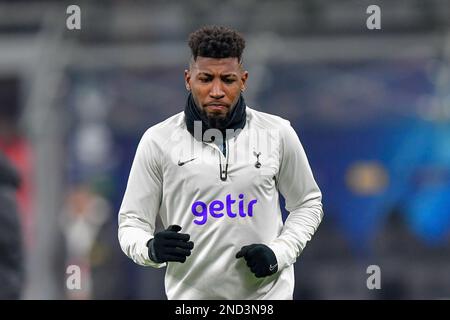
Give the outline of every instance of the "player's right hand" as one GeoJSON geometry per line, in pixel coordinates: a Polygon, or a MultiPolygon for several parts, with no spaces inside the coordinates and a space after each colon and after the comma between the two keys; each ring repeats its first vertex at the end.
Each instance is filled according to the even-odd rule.
{"type": "Polygon", "coordinates": [[[150,259],[157,263],[172,262],[179,262],[183,263],[186,261],[186,257],[190,255],[194,245],[193,241],[189,241],[191,235],[184,233],[178,233],[181,231],[182,227],[178,225],[171,225],[166,230],[156,233],[153,238],[148,242],[149,254],[150,259]]]}

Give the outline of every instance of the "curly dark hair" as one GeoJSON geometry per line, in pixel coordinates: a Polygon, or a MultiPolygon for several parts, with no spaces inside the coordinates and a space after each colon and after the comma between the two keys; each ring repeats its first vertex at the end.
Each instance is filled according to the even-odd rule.
{"type": "Polygon", "coordinates": [[[198,56],[214,58],[220,58],[237,57],[240,63],[242,60],[242,56],[245,46],[245,41],[241,34],[234,30],[223,26],[206,26],[197,30],[189,35],[188,43],[192,53],[194,60],[196,60],[198,56]]]}

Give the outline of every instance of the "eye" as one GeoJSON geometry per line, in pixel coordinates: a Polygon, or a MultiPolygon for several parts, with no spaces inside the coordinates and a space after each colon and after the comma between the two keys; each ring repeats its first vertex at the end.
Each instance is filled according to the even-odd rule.
{"type": "Polygon", "coordinates": [[[235,82],[236,80],[233,78],[226,78],[222,80],[227,84],[230,84],[235,82]]]}
{"type": "Polygon", "coordinates": [[[207,83],[207,82],[211,81],[211,78],[209,77],[201,77],[200,76],[199,81],[203,83],[207,83]]]}

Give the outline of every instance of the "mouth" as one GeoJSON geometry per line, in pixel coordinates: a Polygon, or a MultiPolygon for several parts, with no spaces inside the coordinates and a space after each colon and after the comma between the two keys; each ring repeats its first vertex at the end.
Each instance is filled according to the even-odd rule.
{"type": "Polygon", "coordinates": [[[210,104],[206,104],[206,108],[211,111],[218,111],[220,112],[225,111],[229,108],[228,107],[226,104],[222,103],[208,103],[210,104]]]}

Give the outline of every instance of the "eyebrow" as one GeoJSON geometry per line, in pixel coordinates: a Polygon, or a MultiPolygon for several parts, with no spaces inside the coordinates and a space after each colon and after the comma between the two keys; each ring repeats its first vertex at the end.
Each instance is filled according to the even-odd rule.
{"type": "MultiPolygon", "coordinates": [[[[221,77],[237,77],[237,74],[232,72],[233,73],[226,73],[221,75],[221,77]]],[[[212,73],[210,73],[206,71],[200,71],[198,74],[199,76],[204,75],[208,76],[212,76],[212,73]]]]}

